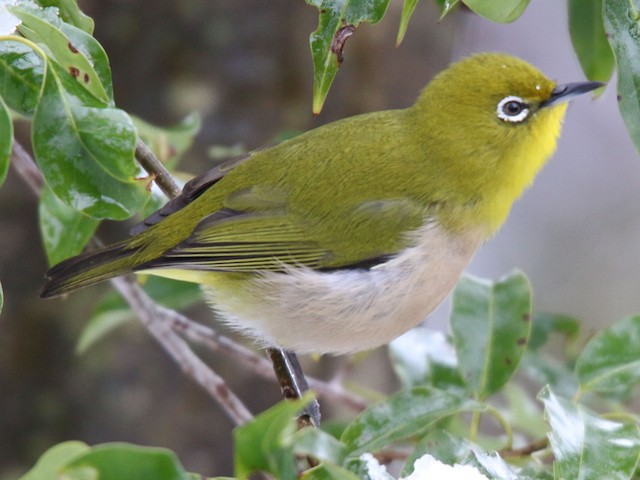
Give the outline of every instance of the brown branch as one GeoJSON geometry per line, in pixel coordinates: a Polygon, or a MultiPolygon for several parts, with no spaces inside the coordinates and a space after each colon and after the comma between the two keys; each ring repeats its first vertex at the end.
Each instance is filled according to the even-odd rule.
{"type": "Polygon", "coordinates": [[[504,449],[499,451],[499,453],[502,458],[515,457],[522,457],[529,456],[534,453],[538,451],[546,449],[549,445],[549,441],[546,437],[534,441],[529,444],[517,449],[504,449]]]}
{"type": "Polygon", "coordinates": [[[185,341],[178,336],[170,327],[167,321],[161,321],[167,310],[158,306],[138,285],[126,277],[117,277],[111,282],[129,304],[138,317],[148,330],[180,367],[184,373],[191,377],[209,393],[223,408],[229,417],[237,424],[242,424],[252,419],[252,415],[243,403],[228,387],[223,379],[218,375],[193,352],[185,341]]]}
{"type": "Polygon", "coordinates": [[[164,166],[147,146],[138,138],[136,143],[135,156],[137,161],[148,174],[152,176],[154,181],[167,197],[171,199],[180,194],[181,190],[164,166]]]}

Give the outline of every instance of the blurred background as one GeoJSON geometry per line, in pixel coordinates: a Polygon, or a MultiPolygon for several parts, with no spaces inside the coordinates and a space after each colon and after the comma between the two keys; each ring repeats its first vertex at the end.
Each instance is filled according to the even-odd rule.
{"type": "MultiPolygon", "coordinates": [[[[203,116],[203,129],[180,165],[185,172],[199,173],[215,164],[207,153],[211,146],[241,146],[249,150],[269,143],[285,132],[302,131],[356,113],[409,106],[431,77],[453,60],[476,51],[504,51],[526,59],[562,83],[584,79],[570,44],[565,1],[543,0],[532,2],[523,16],[511,25],[497,25],[459,9],[440,23],[434,1],[419,2],[403,45],[394,48],[402,2],[392,1],[386,16],[378,26],[362,25],[346,45],[344,63],[331,90],[323,113],[315,119],[311,114],[312,66],[307,39],[317,25],[317,10],[300,0],[261,0],[154,2],[146,0],[79,0],[80,6],[96,21],[95,35],[110,56],[117,105],[155,124],[170,126],[195,109],[203,116]]],[[[0,191],[0,277],[5,290],[5,306],[0,318],[0,480],[21,476],[50,445],[73,438],[94,444],[113,440],[172,448],[189,470],[209,475],[232,474],[231,424],[213,401],[185,376],[135,321],[111,334],[83,356],[74,355],[75,342],[99,295],[110,287],[94,287],[63,300],[41,301],[38,296],[46,266],[36,223],[37,202],[14,172],[0,191]]],[[[494,279],[518,267],[532,279],[536,310],[573,315],[592,328],[600,328],[628,314],[640,312],[640,162],[618,114],[613,85],[596,101],[581,97],[570,107],[557,153],[522,200],[516,204],[505,227],[476,257],[469,272],[494,279]]],[[[279,399],[278,387],[220,356],[201,352],[256,414],[279,399]]],[[[348,377],[372,389],[391,393],[397,386],[384,348],[358,361],[348,377]]],[[[325,379],[341,368],[344,358],[305,359],[306,370],[325,379]]],[[[108,239],[122,238],[129,226],[106,225],[100,233],[108,239]]],[[[446,331],[447,304],[429,320],[429,326],[446,331]]],[[[322,407],[327,420],[351,414],[327,403],[322,407]]],[[[212,322],[208,310],[197,306],[186,313],[204,322],[212,322]]],[[[18,129],[18,137],[28,145],[28,132],[18,129]]]]}

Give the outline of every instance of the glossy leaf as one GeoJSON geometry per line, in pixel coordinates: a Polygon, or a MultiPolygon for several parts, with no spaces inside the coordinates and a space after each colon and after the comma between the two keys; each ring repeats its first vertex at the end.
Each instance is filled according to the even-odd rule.
{"type": "Polygon", "coordinates": [[[640,6],[636,5],[628,0],[604,0],[603,11],[605,31],[615,56],[617,68],[617,89],[620,111],[628,131],[636,147],[640,152],[640,94],[640,64],[637,60],[640,56],[640,6]]]}
{"type": "Polygon", "coordinates": [[[507,23],[512,22],[519,18],[528,5],[530,0],[462,0],[470,9],[479,15],[492,21],[500,23],[507,23]]]}
{"type": "MultiPolygon", "coordinates": [[[[111,98],[94,67],[94,60],[89,52],[99,52],[99,59],[95,63],[103,67],[106,60],[106,55],[98,43],[89,35],[76,27],[67,24],[64,28],[67,32],[71,32],[74,42],[62,30],[63,26],[62,21],[55,25],[39,17],[28,10],[17,7],[12,7],[11,12],[23,21],[18,29],[25,37],[39,44],[46,45],[47,49],[58,64],[70,74],[74,79],[94,96],[104,102],[109,102],[111,98]]],[[[107,78],[110,85],[110,72],[107,78]]]]}
{"type": "Polygon", "coordinates": [[[48,449],[38,460],[35,466],[18,480],[52,480],[60,478],[59,473],[62,467],[75,458],[80,456],[90,451],[90,447],[82,442],[74,441],[69,441],[54,446],[48,449]]]}
{"type": "Polygon", "coordinates": [[[405,36],[407,29],[409,21],[413,14],[419,0],[404,0],[400,23],[399,30],[397,36],[396,42],[396,46],[399,46],[402,42],[405,36]]]}
{"type": "Polygon", "coordinates": [[[551,428],[549,435],[551,446],[555,459],[553,466],[554,476],[557,480],[561,478],[582,480],[621,479],[629,479],[635,470],[640,456],[640,434],[638,425],[619,423],[604,419],[593,412],[564,398],[556,395],[546,386],[538,396],[545,406],[545,416],[551,428]]]}
{"type": "Polygon", "coordinates": [[[310,395],[305,395],[299,400],[281,402],[262,413],[251,421],[235,429],[234,434],[235,452],[234,456],[235,472],[238,478],[245,479],[255,472],[261,471],[273,474],[277,478],[296,478],[297,473],[294,463],[293,443],[294,433],[296,429],[295,416],[311,399],[310,395]]]}
{"type": "Polygon", "coordinates": [[[521,370],[540,388],[545,385],[549,385],[558,393],[565,396],[571,396],[575,394],[578,388],[578,383],[572,368],[564,363],[545,353],[537,352],[527,352],[523,358],[521,370]]]}
{"type": "Polygon", "coordinates": [[[40,5],[44,7],[54,6],[59,9],[61,17],[65,22],[81,29],[89,34],[93,34],[94,25],[94,21],[88,16],[81,11],[77,4],[77,0],[37,0],[40,5]]]}
{"type": "Polygon", "coordinates": [[[516,272],[494,283],[468,276],[462,278],[453,293],[450,324],[460,369],[467,384],[479,398],[483,398],[499,390],[514,374],[526,349],[531,329],[531,289],[527,279],[521,272],[516,272]]]}
{"type": "Polygon", "coordinates": [[[42,98],[36,110],[33,121],[33,142],[35,155],[47,182],[58,198],[74,208],[95,218],[123,219],[130,216],[143,206],[148,197],[145,183],[133,180],[139,169],[134,160],[136,133],[130,119],[123,111],[108,107],[93,97],[65,71],[52,62],[46,70],[42,98]]]}
{"type": "Polygon", "coordinates": [[[631,316],[620,321],[600,332],[585,346],[576,363],[576,372],[582,391],[593,391],[606,395],[611,395],[616,397],[628,395],[634,387],[640,384],[640,316],[631,316]]]}
{"type": "Polygon", "coordinates": [[[603,0],[569,0],[569,30],[573,46],[585,75],[591,80],[605,82],[609,80],[613,72],[615,65],[614,57],[606,37],[603,22],[602,6],[603,0]]]}
{"type": "Polygon", "coordinates": [[[42,59],[28,46],[20,42],[8,41],[0,41],[0,94],[11,109],[23,115],[28,116],[32,115],[39,99],[44,73],[44,64],[42,59]]]}
{"type": "Polygon", "coordinates": [[[81,253],[99,225],[99,221],[83,214],[61,202],[49,189],[45,189],[40,200],[39,209],[39,218],[40,230],[48,260],[50,265],[54,265],[67,258],[81,253]]]}
{"type": "Polygon", "coordinates": [[[311,35],[310,44],[314,67],[313,113],[318,114],[322,110],[327,94],[343,58],[343,50],[346,42],[361,22],[375,24],[384,16],[390,0],[306,0],[308,4],[315,6],[319,9],[319,26],[311,35]]]}
{"type": "Polygon", "coordinates": [[[463,396],[459,396],[453,393],[429,387],[416,387],[391,396],[388,400],[383,403],[369,408],[357,417],[345,430],[341,439],[346,445],[350,456],[356,456],[364,452],[373,452],[394,442],[425,432],[437,421],[458,413],[473,411],[483,411],[486,407],[463,396]]]}
{"type": "Polygon", "coordinates": [[[191,478],[182,466],[174,453],[169,450],[161,448],[144,447],[123,443],[112,443],[92,447],[90,451],[76,457],[60,470],[61,478],[72,480],[85,480],[87,474],[99,480],[146,479],[161,480],[190,480],[191,478]]]}
{"type": "Polygon", "coordinates": [[[1,95],[0,98],[0,188],[2,185],[6,177],[9,168],[13,142],[13,125],[11,117],[1,95]]]}

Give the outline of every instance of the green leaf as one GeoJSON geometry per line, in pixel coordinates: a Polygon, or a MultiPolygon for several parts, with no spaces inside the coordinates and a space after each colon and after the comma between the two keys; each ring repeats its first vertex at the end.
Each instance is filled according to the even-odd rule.
{"type": "Polygon", "coordinates": [[[0,94],[11,109],[23,115],[28,116],[32,115],[39,99],[44,73],[44,62],[30,47],[22,43],[13,41],[0,41],[0,94]]]}
{"type": "Polygon", "coordinates": [[[369,408],[357,417],[345,430],[340,440],[346,444],[349,455],[356,456],[364,452],[373,452],[396,441],[426,432],[433,424],[442,419],[461,412],[478,411],[485,411],[484,406],[468,398],[445,391],[429,387],[415,387],[415,388],[397,393],[383,403],[369,408]]]}
{"type": "Polygon", "coordinates": [[[172,127],[164,128],[153,125],[137,117],[132,116],[133,123],[136,127],[139,136],[143,141],[156,155],[164,165],[174,166],[185,151],[189,149],[193,143],[195,137],[200,130],[201,126],[201,119],[199,113],[195,112],[186,117],[178,124],[172,127]]]}
{"type": "Polygon", "coordinates": [[[345,445],[333,436],[317,428],[304,428],[295,433],[293,442],[295,453],[299,455],[311,456],[319,460],[324,461],[331,462],[335,464],[341,464],[345,457],[345,445]]]}
{"type": "Polygon", "coordinates": [[[640,64],[637,60],[640,56],[640,12],[638,7],[628,0],[604,0],[603,12],[605,30],[616,60],[618,77],[617,89],[620,111],[628,131],[636,147],[640,152],[640,94],[640,64]]]}
{"type": "Polygon", "coordinates": [[[419,0],[404,0],[400,23],[399,30],[397,36],[396,42],[396,46],[399,46],[402,42],[405,36],[407,29],[409,21],[413,14],[419,0]]]}
{"type": "Polygon", "coordinates": [[[525,477],[518,476],[505,461],[501,458],[497,452],[484,452],[474,448],[460,464],[465,465],[473,466],[488,478],[499,480],[526,480],[525,477]]]}
{"type": "Polygon", "coordinates": [[[58,480],[60,477],[59,473],[63,466],[75,458],[89,451],[90,447],[82,442],[76,441],[69,441],[57,445],[47,450],[38,460],[35,466],[18,480],[58,480]]]}
{"type": "Polygon", "coordinates": [[[624,319],[601,331],[585,346],[576,363],[576,372],[582,391],[594,391],[604,395],[619,397],[628,396],[632,389],[640,383],[640,316],[633,316],[624,319]]]}
{"type": "MultiPolygon", "coordinates": [[[[71,32],[74,39],[79,41],[76,45],[62,30],[62,21],[57,26],[34,14],[29,10],[13,6],[9,11],[23,21],[18,29],[25,37],[35,42],[46,46],[55,61],[76,80],[75,81],[97,98],[104,102],[109,102],[111,98],[94,67],[90,52],[100,52],[98,64],[104,67],[106,55],[97,42],[89,35],[76,27],[68,25],[65,28],[66,32],[71,32]]],[[[110,73],[108,77],[110,84],[110,73]]]]}
{"type": "Polygon", "coordinates": [[[89,34],[93,34],[94,25],[94,21],[80,10],[77,4],[77,0],[37,0],[38,4],[44,7],[54,6],[59,9],[61,18],[66,22],[81,29],[89,34]]]}
{"type": "Polygon", "coordinates": [[[327,94],[343,58],[343,50],[345,43],[353,34],[357,26],[362,22],[375,24],[384,16],[390,0],[305,0],[309,4],[315,6],[319,9],[319,24],[317,30],[310,35],[310,44],[314,67],[313,110],[313,114],[319,114],[324,104],[327,94]]]}
{"type": "Polygon", "coordinates": [[[300,478],[300,480],[359,480],[363,478],[348,470],[333,464],[321,464],[304,472],[300,478]]]}
{"type": "Polygon", "coordinates": [[[235,473],[238,478],[245,479],[254,472],[261,471],[273,474],[276,478],[289,479],[295,479],[297,475],[294,461],[293,440],[296,429],[295,415],[312,399],[308,393],[299,400],[291,401],[283,401],[262,413],[251,421],[235,429],[234,434],[235,453],[234,457],[235,473]]]}
{"type": "Polygon", "coordinates": [[[548,384],[558,393],[562,395],[569,396],[574,395],[578,388],[578,383],[573,370],[570,366],[557,360],[546,353],[536,352],[526,352],[522,361],[522,371],[540,387],[548,384]]]}
{"type": "Polygon", "coordinates": [[[393,367],[403,386],[408,387],[424,384],[430,384],[436,388],[448,390],[464,389],[464,382],[458,369],[457,360],[453,346],[441,332],[432,330],[422,327],[418,327],[410,330],[389,344],[389,351],[393,367]]]}
{"type": "Polygon", "coordinates": [[[5,180],[9,168],[13,142],[13,124],[8,110],[3,100],[2,96],[0,96],[0,188],[5,180]]]}
{"type": "Polygon", "coordinates": [[[99,225],[99,221],[83,214],[63,203],[47,188],[43,192],[39,206],[39,218],[40,230],[48,260],[50,265],[54,265],[65,259],[81,253],[99,225]]]}
{"type": "Polygon", "coordinates": [[[438,0],[438,3],[441,4],[442,12],[439,21],[442,21],[446,15],[447,15],[459,4],[461,0],[438,0]]]}
{"type": "Polygon", "coordinates": [[[532,329],[529,344],[529,351],[535,351],[547,343],[551,334],[556,333],[566,336],[569,341],[575,340],[580,331],[580,322],[575,318],[564,315],[548,314],[535,312],[533,318],[532,329]]]}
{"type": "Polygon", "coordinates": [[[606,420],[582,406],[576,405],[564,398],[557,396],[546,386],[538,396],[545,406],[545,416],[551,427],[549,437],[555,460],[553,467],[555,478],[587,480],[616,479],[629,479],[635,470],[640,456],[640,434],[638,425],[626,424],[606,420]]]}
{"type": "Polygon", "coordinates": [[[143,206],[148,197],[144,182],[133,180],[139,169],[134,160],[136,132],[126,112],[107,106],[93,97],[66,72],[54,63],[50,63],[46,70],[42,98],[37,107],[33,121],[33,142],[35,155],[47,182],[58,198],[78,210],[95,218],[110,218],[120,220],[130,216],[143,206]]]}
{"type": "Polygon", "coordinates": [[[163,480],[190,480],[190,476],[184,469],[174,453],[167,449],[159,448],[144,447],[123,443],[111,443],[92,447],[90,451],[75,458],[61,469],[62,478],[73,480],[84,480],[88,476],[101,480],[144,479],[163,480]]]}
{"type": "Polygon", "coordinates": [[[519,18],[528,5],[530,0],[462,0],[470,9],[479,15],[492,21],[500,23],[507,23],[512,22],[519,18]]]}
{"type": "Polygon", "coordinates": [[[408,456],[402,471],[402,476],[408,476],[413,472],[415,461],[426,454],[429,454],[439,461],[448,465],[452,465],[456,463],[475,446],[463,438],[456,437],[449,432],[444,430],[434,430],[421,439],[412,453],[408,456]]]}
{"type": "Polygon", "coordinates": [[[589,80],[605,82],[609,80],[615,66],[615,61],[605,33],[603,22],[603,0],[569,0],[569,29],[572,43],[583,70],[589,80]]]}
{"type": "Polygon", "coordinates": [[[494,283],[468,276],[462,278],[453,293],[450,324],[459,363],[459,367],[467,384],[480,399],[484,398],[500,389],[514,374],[526,349],[531,329],[531,289],[527,278],[520,272],[515,272],[494,283]]]}

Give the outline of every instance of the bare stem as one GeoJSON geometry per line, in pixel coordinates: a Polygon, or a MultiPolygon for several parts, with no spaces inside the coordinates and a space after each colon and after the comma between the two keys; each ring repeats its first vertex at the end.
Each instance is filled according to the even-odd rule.
{"type": "Polygon", "coordinates": [[[181,191],[171,175],[164,166],[147,146],[139,139],[137,139],[135,155],[137,161],[148,174],[152,176],[154,181],[167,197],[171,199],[179,195],[181,191]]]}
{"type": "Polygon", "coordinates": [[[223,379],[218,375],[193,352],[188,345],[175,331],[171,329],[168,322],[159,320],[167,314],[167,309],[158,306],[138,285],[126,277],[117,277],[111,282],[129,304],[138,317],[148,330],[180,367],[184,373],[191,377],[209,393],[221,406],[232,420],[237,424],[242,424],[252,419],[252,415],[243,403],[228,387],[223,379]]]}

